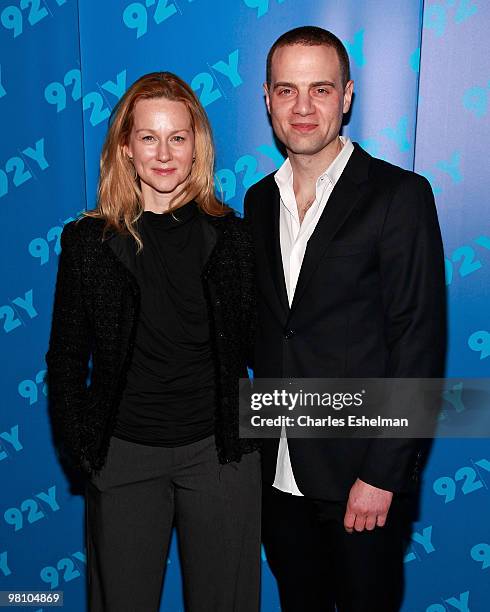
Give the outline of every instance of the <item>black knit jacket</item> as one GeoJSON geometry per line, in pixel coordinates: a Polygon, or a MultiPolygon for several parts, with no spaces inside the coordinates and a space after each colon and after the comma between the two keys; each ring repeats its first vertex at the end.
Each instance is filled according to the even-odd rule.
{"type": "MultiPolygon", "coordinates": [[[[110,248],[111,233],[103,237],[104,221],[92,218],[84,218],[66,225],[61,236],[62,251],[59,263],[49,349],[47,354],[49,401],[54,440],[60,459],[65,465],[96,474],[104,465],[132,355],[140,301],[140,292],[136,279],[110,248]],[[91,376],[88,384],[90,358],[92,362],[91,376]]],[[[247,376],[246,366],[252,340],[255,305],[252,243],[244,221],[231,213],[223,217],[202,216],[203,233],[211,253],[203,271],[203,286],[209,314],[212,349],[216,375],[215,437],[218,458],[221,463],[239,461],[242,455],[258,448],[255,441],[238,438],[238,378],[247,376]]]]}

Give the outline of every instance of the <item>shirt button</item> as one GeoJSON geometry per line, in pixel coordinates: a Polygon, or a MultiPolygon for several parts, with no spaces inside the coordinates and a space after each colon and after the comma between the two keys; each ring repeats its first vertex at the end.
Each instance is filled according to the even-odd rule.
{"type": "Polygon", "coordinates": [[[295,331],[291,329],[288,329],[284,334],[284,338],[287,340],[291,339],[295,334],[295,331]]]}

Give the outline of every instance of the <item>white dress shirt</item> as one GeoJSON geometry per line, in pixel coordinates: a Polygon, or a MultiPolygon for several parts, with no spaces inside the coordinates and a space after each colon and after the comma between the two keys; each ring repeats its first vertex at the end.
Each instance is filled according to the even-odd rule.
{"type": "MultiPolygon", "coordinates": [[[[304,216],[303,221],[300,225],[298,209],[293,187],[293,171],[288,158],[276,173],[274,177],[279,190],[281,203],[279,217],[281,255],[289,305],[291,306],[308,241],[314,231],[337,181],[338,181],[354,149],[351,139],[340,137],[343,147],[332,163],[317,179],[315,200],[304,216]]],[[[276,467],[275,478],[273,486],[282,491],[299,496],[303,495],[297,486],[291,465],[285,428],[281,431],[276,467]]]]}

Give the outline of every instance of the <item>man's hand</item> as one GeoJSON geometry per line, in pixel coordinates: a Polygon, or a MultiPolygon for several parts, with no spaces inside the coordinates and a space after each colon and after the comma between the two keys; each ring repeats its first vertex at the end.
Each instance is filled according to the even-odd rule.
{"type": "Polygon", "coordinates": [[[344,518],[344,526],[347,532],[352,533],[354,529],[359,532],[365,529],[371,531],[377,526],[381,527],[385,525],[387,516],[393,497],[393,493],[373,486],[363,481],[358,478],[351,488],[344,518]]]}

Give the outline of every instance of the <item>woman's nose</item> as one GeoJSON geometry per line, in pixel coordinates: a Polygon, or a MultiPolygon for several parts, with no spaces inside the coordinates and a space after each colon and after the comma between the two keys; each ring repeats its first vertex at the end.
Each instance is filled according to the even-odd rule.
{"type": "Polygon", "coordinates": [[[171,157],[171,152],[167,142],[161,142],[158,147],[157,152],[157,159],[163,163],[164,163],[170,160],[172,156],[171,157]]]}

